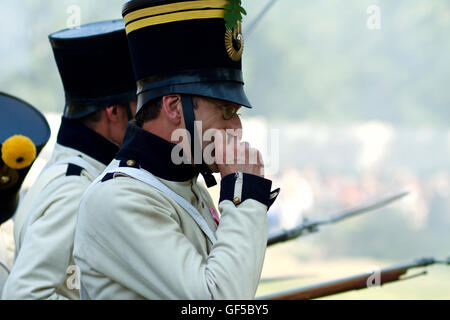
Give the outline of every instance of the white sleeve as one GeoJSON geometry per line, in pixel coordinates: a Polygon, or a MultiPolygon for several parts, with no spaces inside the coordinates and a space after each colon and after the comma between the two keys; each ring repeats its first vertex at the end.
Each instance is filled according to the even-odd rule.
{"type": "Polygon", "coordinates": [[[34,202],[33,209],[29,214],[38,216],[27,227],[23,242],[3,291],[2,299],[66,299],[57,293],[57,288],[65,284],[66,274],[71,258],[78,205],[84,189],[89,183],[86,177],[80,176],[74,176],[68,177],[62,176],[49,184],[34,202]]]}
{"type": "MultiPolygon", "coordinates": [[[[262,268],[267,240],[267,206],[253,199],[249,199],[237,206],[231,201],[222,201],[219,207],[222,217],[216,233],[217,241],[206,260],[197,250],[183,233],[172,206],[158,190],[148,194],[149,188],[128,188],[108,181],[94,187],[81,203],[77,230],[74,257],[77,264],[94,269],[141,297],[152,299],[254,299],[262,268]],[[100,197],[108,201],[99,200],[100,197]]],[[[82,281],[89,281],[83,284],[91,297],[97,298],[101,296],[99,283],[95,283],[95,276],[84,280],[82,271],[82,281]]]]}

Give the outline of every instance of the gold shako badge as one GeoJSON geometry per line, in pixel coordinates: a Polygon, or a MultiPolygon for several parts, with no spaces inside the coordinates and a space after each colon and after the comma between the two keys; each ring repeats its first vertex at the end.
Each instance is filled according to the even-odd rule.
{"type": "Polygon", "coordinates": [[[231,30],[226,30],[225,35],[225,44],[226,50],[229,56],[233,61],[237,61],[241,60],[243,52],[244,46],[244,40],[242,32],[241,22],[239,21],[238,23],[238,27],[231,30]]]}

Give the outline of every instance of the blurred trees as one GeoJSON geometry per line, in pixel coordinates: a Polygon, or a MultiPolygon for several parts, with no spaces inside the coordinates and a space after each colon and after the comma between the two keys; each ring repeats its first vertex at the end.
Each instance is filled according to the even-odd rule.
{"type": "MultiPolygon", "coordinates": [[[[255,105],[255,113],[278,118],[345,122],[349,120],[382,120],[410,126],[425,125],[448,125],[450,117],[450,95],[447,91],[447,85],[450,81],[450,42],[446,40],[450,35],[450,3],[446,1],[401,0],[395,1],[383,0],[375,1],[381,11],[381,30],[369,30],[366,25],[368,17],[366,10],[374,1],[348,0],[342,1],[328,0],[314,1],[280,0],[246,41],[245,65],[247,70],[245,77],[250,98],[255,105]]],[[[254,13],[261,9],[262,5],[248,0],[249,12],[254,13]]]]}
{"type": "MultiPolygon", "coordinates": [[[[246,48],[244,56],[244,74],[248,94],[255,107],[251,114],[281,119],[343,122],[376,119],[408,126],[447,126],[450,118],[450,95],[447,87],[450,82],[450,44],[448,40],[450,28],[450,3],[446,0],[427,1],[423,0],[375,0],[381,11],[381,30],[369,30],[366,25],[369,16],[365,11],[375,1],[361,0],[321,0],[313,1],[279,0],[246,41],[246,48]]],[[[0,90],[18,95],[44,111],[61,111],[64,103],[62,88],[47,37],[50,33],[65,28],[69,15],[67,10],[70,5],[78,5],[81,10],[81,23],[85,23],[121,17],[121,10],[124,0],[50,0],[44,1],[18,0],[2,0],[0,26],[0,90]]],[[[251,21],[265,5],[265,1],[245,0],[244,5],[248,13],[247,22],[251,21]]]]}

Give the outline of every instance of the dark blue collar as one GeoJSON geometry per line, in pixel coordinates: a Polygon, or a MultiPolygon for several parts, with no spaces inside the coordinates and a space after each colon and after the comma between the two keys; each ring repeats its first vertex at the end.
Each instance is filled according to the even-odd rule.
{"type": "Polygon", "coordinates": [[[135,160],[137,164],[154,175],[165,180],[181,182],[190,180],[199,174],[198,170],[193,166],[189,164],[174,164],[171,158],[172,150],[176,145],[165,140],[137,126],[131,122],[127,128],[123,144],[115,159],[123,161],[135,160]]]}
{"type": "Polygon", "coordinates": [[[93,130],[84,125],[79,120],[69,119],[62,116],[62,120],[57,139],[57,143],[67,147],[75,149],[85,154],[106,165],[108,165],[114,158],[119,149],[119,147],[93,130]]]}

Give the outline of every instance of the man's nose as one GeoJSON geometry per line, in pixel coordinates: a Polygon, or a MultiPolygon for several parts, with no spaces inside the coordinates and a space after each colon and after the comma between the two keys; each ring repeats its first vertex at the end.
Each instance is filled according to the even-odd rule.
{"type": "Polygon", "coordinates": [[[233,132],[233,135],[238,137],[238,141],[240,141],[242,138],[242,123],[239,115],[235,114],[230,120],[227,121],[230,123],[227,123],[227,131],[230,130],[233,132]]]}
{"type": "Polygon", "coordinates": [[[242,125],[240,117],[238,114],[234,114],[232,118],[229,121],[228,119],[229,123],[227,124],[227,128],[235,130],[242,130],[242,125]]]}

